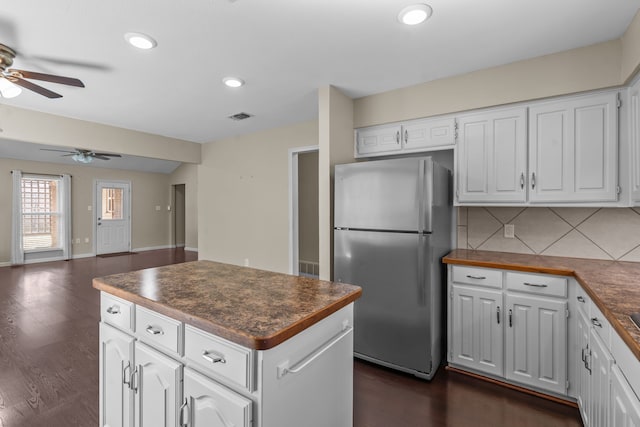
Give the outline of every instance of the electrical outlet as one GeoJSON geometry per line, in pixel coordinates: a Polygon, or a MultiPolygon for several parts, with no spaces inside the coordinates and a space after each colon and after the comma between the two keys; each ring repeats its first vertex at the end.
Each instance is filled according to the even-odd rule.
{"type": "Polygon", "coordinates": [[[87,236],[84,240],[85,243],[89,243],[89,239],[87,236]]]}
{"type": "Polygon", "coordinates": [[[161,209],[162,208],[158,205],[156,205],[155,208],[156,211],[160,211],[161,209]]]}
{"type": "Polygon", "coordinates": [[[81,240],[80,238],[76,238],[75,241],[76,244],[80,244],[81,240]]]}
{"type": "Polygon", "coordinates": [[[249,266],[249,260],[250,259],[246,258],[244,260],[244,266],[247,267],[249,266]]]}
{"type": "Polygon", "coordinates": [[[507,238],[515,238],[515,225],[513,224],[505,224],[504,227],[504,237],[507,238]]]}
{"type": "Polygon", "coordinates": [[[90,205],[88,205],[87,209],[88,211],[92,211],[92,206],[90,205]]]}

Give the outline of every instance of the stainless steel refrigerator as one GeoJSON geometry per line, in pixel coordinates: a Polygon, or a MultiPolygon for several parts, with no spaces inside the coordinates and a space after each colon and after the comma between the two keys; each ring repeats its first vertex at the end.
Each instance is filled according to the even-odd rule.
{"type": "Polygon", "coordinates": [[[436,163],[429,157],[414,157],[339,165],[335,167],[334,238],[334,280],[359,285],[363,290],[362,296],[354,305],[354,352],[357,357],[428,379],[432,378],[441,360],[444,275],[441,259],[451,248],[452,235],[452,214],[449,170],[436,163]]]}

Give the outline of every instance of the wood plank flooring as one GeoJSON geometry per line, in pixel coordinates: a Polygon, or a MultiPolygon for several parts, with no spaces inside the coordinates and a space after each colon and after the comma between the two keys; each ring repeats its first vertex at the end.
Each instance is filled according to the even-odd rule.
{"type": "MultiPolygon", "coordinates": [[[[181,250],[160,250],[105,258],[88,258],[69,261],[0,268],[0,427],[92,427],[98,425],[98,343],[99,293],[90,286],[93,277],[186,261],[195,260],[198,254],[181,250]]],[[[354,427],[452,426],[581,426],[577,410],[440,369],[432,383],[356,360],[354,376],[354,427]]]]}

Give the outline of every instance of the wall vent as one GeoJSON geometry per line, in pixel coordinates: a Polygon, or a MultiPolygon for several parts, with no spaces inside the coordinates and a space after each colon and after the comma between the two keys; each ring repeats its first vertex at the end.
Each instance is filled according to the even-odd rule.
{"type": "Polygon", "coordinates": [[[235,114],[228,117],[229,118],[237,121],[244,120],[248,118],[252,117],[252,115],[244,112],[240,112],[240,113],[235,114]]]}

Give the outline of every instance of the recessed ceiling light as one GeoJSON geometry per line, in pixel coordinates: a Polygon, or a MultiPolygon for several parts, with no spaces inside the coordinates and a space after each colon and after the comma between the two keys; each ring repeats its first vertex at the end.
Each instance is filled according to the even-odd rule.
{"type": "Polygon", "coordinates": [[[425,4],[415,4],[406,7],[401,10],[398,16],[399,21],[407,25],[415,25],[419,24],[423,22],[430,17],[432,13],[432,9],[429,5],[425,4]]]}
{"type": "Polygon", "coordinates": [[[234,77],[226,77],[221,81],[227,86],[233,88],[237,88],[243,86],[245,82],[241,79],[234,77]]]}
{"type": "Polygon", "coordinates": [[[133,46],[140,49],[146,50],[151,49],[157,46],[157,42],[151,37],[143,33],[129,32],[124,35],[126,41],[133,46]]]}

